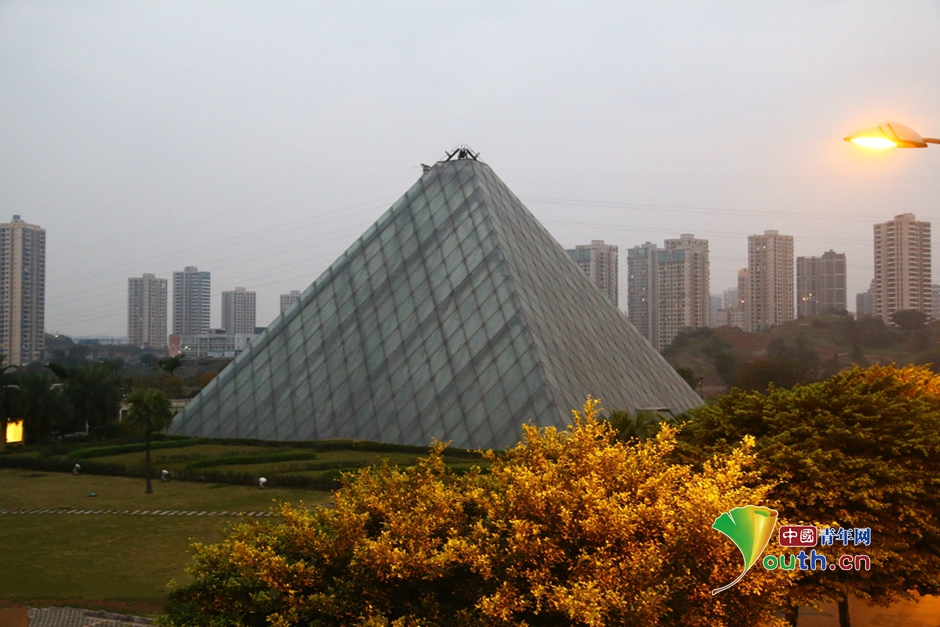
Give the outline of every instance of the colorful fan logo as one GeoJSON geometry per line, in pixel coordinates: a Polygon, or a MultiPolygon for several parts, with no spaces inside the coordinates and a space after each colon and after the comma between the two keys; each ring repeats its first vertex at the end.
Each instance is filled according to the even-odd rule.
{"type": "Polygon", "coordinates": [[[759,559],[773,533],[777,519],[777,511],[761,506],[749,505],[735,508],[729,512],[723,513],[715,519],[712,528],[726,535],[739,549],[744,559],[744,568],[740,575],[733,581],[721,587],[711,591],[713,595],[728,589],[740,581],[748,571],[759,559]]]}

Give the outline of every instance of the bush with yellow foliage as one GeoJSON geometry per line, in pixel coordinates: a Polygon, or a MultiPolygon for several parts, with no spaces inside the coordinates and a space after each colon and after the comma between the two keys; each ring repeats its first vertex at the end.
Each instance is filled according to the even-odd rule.
{"type": "Polygon", "coordinates": [[[282,524],[241,524],[220,544],[194,546],[193,582],[172,591],[164,625],[208,625],[422,626],[611,625],[712,627],[783,624],[771,612],[782,603],[789,584],[785,574],[755,568],[736,586],[713,597],[711,590],[734,579],[742,568],[739,550],[711,526],[717,516],[740,505],[763,503],[766,494],[746,468],[752,459],[748,444],[706,463],[699,472],[667,460],[675,444],[674,429],[665,426],[656,438],[635,444],[618,441],[608,423],[597,420],[598,402],[589,399],[569,430],[526,427],[523,441],[509,451],[487,454],[491,467],[462,474],[451,471],[442,460],[443,445],[433,446],[430,455],[409,468],[375,467],[348,477],[335,496],[335,509],[281,506],[282,524]]]}

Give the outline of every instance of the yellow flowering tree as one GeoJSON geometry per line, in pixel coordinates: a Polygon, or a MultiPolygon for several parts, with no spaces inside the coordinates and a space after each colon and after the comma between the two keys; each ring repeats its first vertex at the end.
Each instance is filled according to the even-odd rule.
{"type": "Polygon", "coordinates": [[[272,625],[465,626],[674,625],[711,627],[780,624],[771,612],[781,604],[789,583],[783,573],[755,569],[730,590],[713,596],[711,590],[734,579],[741,569],[741,555],[731,541],[710,527],[719,514],[745,504],[762,504],[766,492],[746,470],[752,458],[747,445],[706,463],[699,472],[666,460],[675,445],[674,430],[666,426],[655,439],[633,444],[618,441],[608,423],[597,420],[598,402],[589,399],[569,430],[526,428],[522,443],[503,453],[489,453],[490,468],[457,475],[442,462],[442,444],[414,466],[402,470],[385,466],[365,470],[347,480],[335,496],[335,509],[281,506],[282,524],[249,523],[238,527],[220,544],[194,546],[193,582],[171,592],[166,625],[272,625]]]}

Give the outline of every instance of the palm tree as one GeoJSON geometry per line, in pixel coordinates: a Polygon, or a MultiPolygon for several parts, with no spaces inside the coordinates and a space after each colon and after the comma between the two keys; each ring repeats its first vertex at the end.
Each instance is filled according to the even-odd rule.
{"type": "Polygon", "coordinates": [[[134,429],[144,434],[146,443],[145,458],[146,493],[150,495],[153,491],[151,481],[150,446],[151,435],[161,432],[168,428],[172,421],[174,414],[170,400],[164,392],[153,389],[137,390],[127,398],[129,409],[127,417],[129,425],[134,429]]]}
{"type": "Polygon", "coordinates": [[[43,371],[30,371],[19,375],[19,388],[21,400],[21,415],[24,419],[29,441],[44,444],[52,431],[63,431],[68,424],[71,413],[71,406],[60,384],[43,371]]]}

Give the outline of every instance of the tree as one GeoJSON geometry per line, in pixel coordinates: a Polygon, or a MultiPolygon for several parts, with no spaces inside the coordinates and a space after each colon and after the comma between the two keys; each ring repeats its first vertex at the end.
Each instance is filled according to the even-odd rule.
{"type": "Polygon", "coordinates": [[[348,476],[334,498],[334,509],[281,506],[282,525],[242,524],[218,545],[196,545],[191,583],[171,591],[166,624],[177,625],[445,626],[450,627],[527,625],[545,627],[576,625],[711,626],[780,625],[772,614],[789,582],[782,571],[752,570],[738,585],[716,596],[710,591],[740,573],[740,556],[731,543],[710,527],[717,516],[742,504],[762,501],[767,488],[745,486],[750,455],[743,448],[706,464],[700,472],[667,461],[676,432],[667,426],[652,440],[630,443],[619,442],[608,424],[597,420],[597,402],[589,401],[569,431],[525,426],[523,442],[502,454],[489,453],[490,470],[456,474],[443,463],[444,446],[439,444],[415,466],[402,470],[385,465],[348,476]]]}
{"type": "MultiPolygon", "coordinates": [[[[704,327],[696,329],[684,329],[678,333],[671,344],[661,352],[672,364],[684,351],[694,351],[712,363],[722,380],[729,385],[733,385],[738,366],[730,345],[710,328],[704,327]]],[[[687,380],[692,388],[696,389],[698,385],[698,380],[687,380]]]]}
{"type": "Polygon", "coordinates": [[[167,376],[172,377],[175,371],[182,366],[185,358],[185,353],[179,353],[178,355],[161,359],[158,362],[158,367],[167,373],[167,376]]]}
{"type": "Polygon", "coordinates": [[[59,432],[66,428],[71,416],[71,406],[60,384],[42,370],[22,373],[19,378],[19,383],[21,406],[21,414],[24,419],[27,442],[45,444],[52,432],[59,432]]]}
{"type": "Polygon", "coordinates": [[[765,394],[735,390],[711,406],[695,410],[683,429],[682,439],[700,449],[707,456],[736,446],[744,437],[755,437],[759,473],[767,480],[777,483],[769,495],[789,519],[833,523],[846,528],[871,528],[873,535],[871,546],[860,547],[873,558],[870,572],[847,572],[839,570],[800,580],[800,587],[813,599],[838,601],[841,625],[849,625],[847,596],[853,595],[884,605],[910,594],[938,594],[940,588],[940,378],[925,367],[876,366],[846,370],[824,381],[787,390],[773,387],[765,394]]]}
{"type": "Polygon", "coordinates": [[[616,438],[623,441],[638,440],[645,440],[655,436],[664,424],[677,425],[679,421],[674,416],[665,416],[660,413],[647,410],[639,411],[634,415],[627,411],[617,410],[611,412],[607,420],[613,429],[616,438]]]}
{"type": "Polygon", "coordinates": [[[175,415],[168,397],[162,391],[151,389],[147,390],[139,390],[130,395],[127,400],[129,407],[127,420],[131,428],[145,435],[145,457],[146,493],[150,495],[153,491],[151,480],[150,446],[151,436],[168,429],[175,415]]]}
{"type": "Polygon", "coordinates": [[[820,373],[819,356],[808,347],[806,339],[801,336],[795,340],[777,337],[769,342],[766,356],[749,361],[740,368],[737,374],[736,386],[749,390],[759,390],[764,391],[772,384],[779,387],[791,387],[798,384],[812,382],[818,380],[820,373]]]}
{"type": "Polygon", "coordinates": [[[699,385],[699,381],[695,373],[691,368],[683,367],[678,367],[674,369],[693,390],[697,389],[699,385]]]}
{"type": "Polygon", "coordinates": [[[157,367],[160,360],[160,358],[155,355],[151,353],[144,353],[140,355],[139,360],[140,365],[146,367],[157,367]]]}
{"type": "Polygon", "coordinates": [[[923,327],[929,319],[929,316],[923,312],[918,310],[905,310],[896,312],[891,315],[891,319],[893,324],[902,329],[908,331],[913,331],[923,327]]]}
{"type": "Polygon", "coordinates": [[[881,317],[865,316],[860,316],[856,319],[848,318],[843,319],[843,331],[847,340],[851,344],[856,344],[864,347],[879,348],[885,348],[893,345],[903,340],[903,335],[895,329],[887,327],[881,317]]]}
{"type": "MultiPolygon", "coordinates": [[[[71,401],[76,417],[83,422],[87,432],[100,436],[104,425],[117,419],[120,410],[121,394],[118,379],[113,368],[105,364],[95,364],[66,370],[65,381],[66,393],[71,401]]],[[[50,370],[54,364],[49,364],[50,370]]]]}

